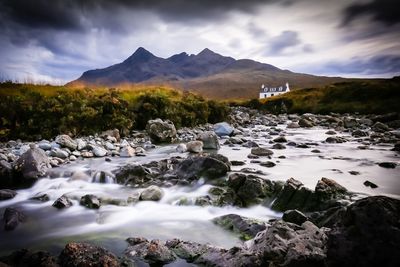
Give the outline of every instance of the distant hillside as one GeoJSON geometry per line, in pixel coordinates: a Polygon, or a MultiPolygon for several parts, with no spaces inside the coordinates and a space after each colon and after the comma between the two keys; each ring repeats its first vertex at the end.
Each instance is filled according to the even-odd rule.
{"type": "MultiPolygon", "coordinates": [[[[319,88],[306,88],[294,91],[281,95],[262,100],[254,99],[242,104],[253,108],[265,110],[270,112],[307,113],[329,114],[330,112],[341,113],[349,113],[356,112],[366,114],[370,114],[397,113],[396,118],[400,119],[400,77],[395,77],[391,79],[379,79],[367,81],[354,81],[337,83],[319,88]]],[[[393,124],[393,128],[398,128],[399,122],[397,120],[397,126],[393,124]]]]}
{"type": "Polygon", "coordinates": [[[233,58],[220,55],[206,48],[197,55],[189,55],[183,52],[165,59],[156,56],[140,46],[131,56],[121,63],[102,69],[91,70],[84,72],[80,78],[66,85],[71,86],[108,86],[116,87],[123,84],[159,84],[170,85],[180,89],[194,91],[208,98],[227,99],[253,98],[257,97],[259,88],[261,84],[276,86],[289,82],[292,89],[320,86],[347,80],[339,77],[326,77],[302,74],[280,69],[272,65],[262,63],[248,59],[237,60],[233,58]]]}

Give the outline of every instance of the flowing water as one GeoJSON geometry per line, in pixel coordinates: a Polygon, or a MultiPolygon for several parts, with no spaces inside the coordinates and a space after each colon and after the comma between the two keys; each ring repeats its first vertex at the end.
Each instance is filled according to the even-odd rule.
{"type": "MultiPolygon", "coordinates": [[[[7,232],[1,229],[0,238],[0,254],[5,254],[15,249],[24,248],[44,249],[57,254],[68,241],[87,241],[101,245],[119,255],[127,246],[125,239],[129,237],[144,237],[150,239],[156,238],[163,240],[175,238],[206,243],[228,248],[242,243],[237,237],[215,225],[210,220],[215,217],[232,213],[263,220],[280,217],[281,215],[264,206],[258,205],[250,208],[198,206],[192,205],[181,206],[176,204],[180,198],[192,199],[206,195],[211,186],[207,184],[201,179],[195,186],[175,186],[164,189],[164,196],[160,202],[142,201],[124,206],[112,205],[104,205],[98,210],[91,210],[79,205],[79,198],[86,194],[93,194],[99,197],[123,200],[141,190],[113,184],[112,171],[128,163],[145,163],[178,155],[175,151],[175,145],[167,145],[148,151],[146,157],[114,158],[110,163],[101,158],[81,160],[56,169],[51,178],[40,179],[31,189],[18,190],[18,195],[13,199],[0,202],[0,214],[7,207],[18,207],[26,216],[26,221],[22,223],[13,231],[7,232]],[[59,211],[51,205],[57,198],[65,194],[71,198],[74,206],[59,211]],[[49,195],[51,201],[43,202],[29,199],[43,193],[49,195]],[[106,175],[106,183],[98,183],[101,171],[111,175],[106,175]]],[[[326,129],[315,128],[311,129],[285,129],[285,135],[288,140],[300,143],[317,143],[309,148],[298,148],[289,146],[282,150],[275,150],[271,160],[277,164],[272,168],[263,167],[247,158],[251,149],[240,146],[222,146],[219,152],[232,160],[245,161],[246,165],[232,167],[233,171],[246,167],[258,169],[266,174],[261,176],[273,180],[284,180],[293,177],[303,182],[306,186],[313,188],[321,177],[332,178],[350,190],[370,195],[384,194],[400,199],[400,173],[398,169],[387,169],[379,167],[376,163],[384,161],[399,162],[398,154],[390,150],[392,146],[379,145],[363,150],[356,148],[361,144],[353,139],[349,142],[340,144],[329,144],[322,142],[327,138],[326,129]],[[362,184],[366,179],[378,185],[377,189],[372,189],[362,184]],[[360,175],[352,175],[348,171],[358,171],[360,175]],[[322,153],[311,153],[316,147],[322,153]]],[[[266,126],[259,126],[248,130],[248,136],[261,145],[270,146],[269,141],[276,136],[268,136],[266,126]]]]}

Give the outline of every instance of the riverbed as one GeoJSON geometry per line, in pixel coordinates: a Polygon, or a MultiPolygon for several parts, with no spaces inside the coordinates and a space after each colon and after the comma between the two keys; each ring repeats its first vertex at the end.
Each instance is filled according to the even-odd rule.
{"type": "MultiPolygon", "coordinates": [[[[112,171],[129,163],[143,164],[176,156],[186,157],[189,153],[179,153],[175,151],[176,144],[168,144],[148,150],[145,157],[120,158],[114,156],[109,163],[102,158],[82,159],[53,169],[50,177],[41,179],[29,189],[18,190],[17,196],[10,200],[0,202],[0,214],[7,207],[16,207],[26,215],[26,220],[13,231],[7,232],[1,229],[0,240],[0,254],[6,254],[11,251],[22,248],[42,249],[58,254],[65,244],[70,241],[88,241],[102,246],[118,255],[122,254],[127,245],[125,239],[129,237],[141,237],[164,240],[176,238],[210,244],[227,248],[242,244],[241,240],[233,234],[212,223],[213,218],[223,215],[233,213],[264,221],[281,217],[281,213],[273,211],[267,206],[257,205],[249,208],[201,206],[196,206],[193,201],[196,197],[206,195],[211,186],[201,179],[195,184],[188,186],[175,185],[164,189],[164,197],[159,201],[142,201],[121,205],[109,204],[103,205],[97,210],[92,210],[79,205],[80,196],[91,194],[104,198],[125,200],[141,190],[116,184],[113,179],[112,171]],[[53,201],[65,194],[73,200],[73,206],[59,211],[52,206],[53,201]],[[45,203],[30,198],[45,193],[51,198],[45,203]],[[98,183],[98,176],[101,171],[111,174],[107,177],[107,183],[98,183]],[[186,205],[179,205],[181,199],[187,199],[186,205]]],[[[284,134],[288,142],[307,144],[307,149],[285,144],[286,149],[273,149],[274,153],[269,160],[277,164],[270,168],[262,166],[247,157],[251,149],[240,145],[223,145],[227,139],[221,138],[221,148],[218,152],[231,160],[244,161],[244,166],[232,166],[232,172],[239,171],[243,168],[253,168],[264,172],[259,176],[267,179],[284,181],[291,177],[301,181],[308,187],[313,189],[320,178],[326,177],[334,180],[351,191],[367,195],[385,195],[400,199],[400,173],[398,168],[391,169],[378,166],[379,161],[399,162],[399,154],[391,150],[392,146],[387,144],[368,144],[367,149],[359,149],[363,144],[362,138],[352,137],[349,132],[337,133],[350,141],[343,143],[325,143],[327,128],[314,127],[309,129],[287,129],[285,124],[275,127],[278,133],[284,134]],[[362,184],[367,180],[377,184],[378,188],[373,189],[362,184]],[[321,152],[315,153],[315,148],[321,152]]],[[[243,138],[254,141],[262,146],[271,148],[271,142],[277,135],[271,133],[271,126],[257,125],[243,130],[243,138]]]]}

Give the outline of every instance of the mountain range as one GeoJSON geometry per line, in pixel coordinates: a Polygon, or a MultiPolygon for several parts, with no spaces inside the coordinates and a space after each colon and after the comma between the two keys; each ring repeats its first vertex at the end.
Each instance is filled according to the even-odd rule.
{"type": "Polygon", "coordinates": [[[289,82],[292,89],[321,86],[346,79],[338,77],[328,77],[297,73],[280,69],[272,65],[263,63],[248,59],[236,59],[218,54],[207,48],[196,55],[190,55],[184,52],[167,58],[158,57],[141,47],[123,62],[101,69],[90,70],[83,73],[81,77],[67,84],[69,86],[103,86],[116,87],[123,84],[158,84],[169,85],[179,89],[194,91],[208,98],[225,99],[232,99],[257,97],[261,83],[270,86],[279,86],[289,82]]]}

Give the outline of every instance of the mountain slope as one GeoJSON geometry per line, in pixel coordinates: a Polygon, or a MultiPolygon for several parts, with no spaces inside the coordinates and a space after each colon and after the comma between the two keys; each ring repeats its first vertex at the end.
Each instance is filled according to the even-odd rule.
{"type": "Polygon", "coordinates": [[[308,87],[315,87],[345,80],[339,77],[325,77],[296,73],[278,68],[274,66],[247,59],[238,60],[218,54],[206,48],[197,55],[189,55],[184,52],[165,59],[156,56],[140,46],[131,56],[121,63],[102,69],[91,70],[84,72],[80,78],[69,83],[70,86],[117,86],[123,84],[168,84],[183,90],[195,91],[209,98],[225,99],[258,97],[258,91],[262,83],[268,86],[277,86],[289,82],[292,89],[308,87]]]}

